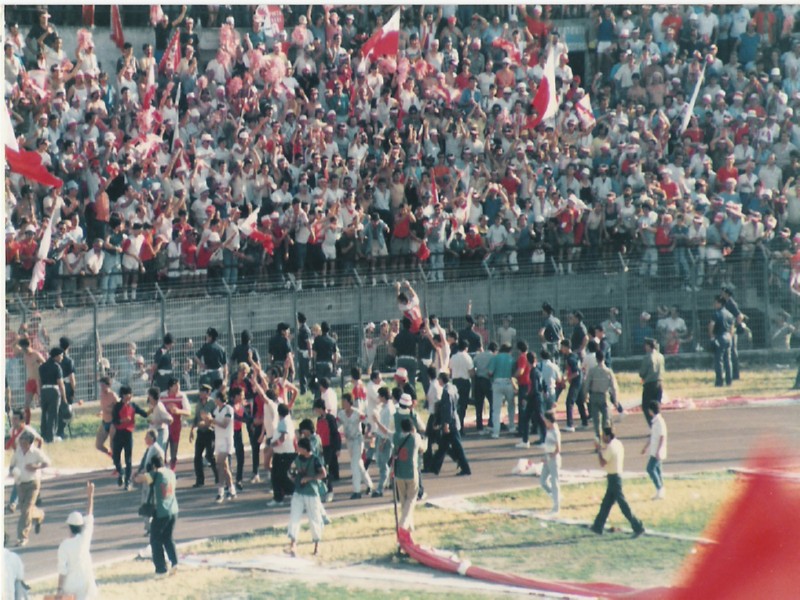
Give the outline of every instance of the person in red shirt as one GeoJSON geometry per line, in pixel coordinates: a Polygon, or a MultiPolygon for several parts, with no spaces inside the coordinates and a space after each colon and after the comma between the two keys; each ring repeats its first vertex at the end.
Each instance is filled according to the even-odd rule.
{"type": "Polygon", "coordinates": [[[542,11],[540,6],[534,6],[531,10],[531,14],[529,15],[524,5],[520,5],[520,12],[526,23],[527,28],[530,34],[542,42],[546,40],[548,33],[548,27],[544,20],[541,19],[542,11]]]}
{"type": "Polygon", "coordinates": [[[394,267],[401,270],[405,267],[406,257],[411,253],[411,225],[415,222],[415,218],[408,204],[403,204],[395,218],[392,233],[391,247],[390,249],[395,262],[394,267]]]}
{"type": "Polygon", "coordinates": [[[327,491],[324,501],[329,502],[333,500],[333,481],[338,478],[338,454],[341,449],[341,436],[339,432],[335,416],[326,412],[324,400],[320,399],[314,402],[313,411],[317,418],[316,425],[316,433],[320,437],[324,462],[328,469],[328,473],[325,480],[327,491]]]}
{"type": "Polygon", "coordinates": [[[233,387],[230,391],[230,399],[232,403],[234,414],[234,446],[237,462],[237,466],[235,482],[237,491],[243,491],[243,479],[244,463],[245,459],[242,432],[243,426],[247,419],[245,412],[245,390],[241,387],[233,387]]]}
{"type": "Polygon", "coordinates": [[[722,191],[725,187],[725,180],[732,179],[738,183],[739,172],[738,169],[734,166],[735,162],[735,156],[731,154],[726,157],[726,164],[717,171],[717,189],[722,191]]]}
{"type": "Polygon", "coordinates": [[[419,298],[408,281],[406,280],[401,283],[395,283],[397,297],[398,308],[404,316],[411,321],[410,333],[414,334],[418,333],[423,323],[422,315],[419,298]],[[407,292],[400,291],[405,287],[407,292]]]}
{"type": "Polygon", "coordinates": [[[169,427],[169,432],[168,445],[170,449],[170,469],[175,472],[182,425],[182,417],[187,416],[191,416],[191,410],[187,396],[180,389],[180,383],[178,378],[172,377],[168,380],[168,389],[160,395],[160,400],[168,411],[173,416],[173,420],[169,427]]]}
{"type": "Polygon", "coordinates": [[[112,420],[115,431],[113,439],[113,460],[118,474],[118,486],[123,487],[128,491],[132,489],[131,477],[132,467],[131,461],[133,445],[133,432],[135,428],[135,415],[147,418],[147,412],[142,409],[132,402],[132,390],[130,386],[124,385],[120,389],[120,401],[114,405],[112,412],[112,420]],[[125,454],[125,465],[124,476],[121,462],[121,457],[123,450],[125,454]]]}
{"type": "Polygon", "coordinates": [[[531,379],[531,366],[527,358],[528,347],[525,341],[519,341],[516,346],[519,353],[517,358],[514,372],[517,379],[518,389],[518,407],[520,416],[524,414],[526,401],[530,393],[531,379]]]}
{"type": "Polygon", "coordinates": [[[567,203],[559,209],[556,214],[556,218],[558,222],[558,232],[559,272],[563,272],[563,265],[566,264],[568,273],[573,273],[572,266],[572,262],[567,258],[571,255],[574,242],[574,228],[577,222],[579,214],[576,205],[576,198],[572,194],[567,203]]]}

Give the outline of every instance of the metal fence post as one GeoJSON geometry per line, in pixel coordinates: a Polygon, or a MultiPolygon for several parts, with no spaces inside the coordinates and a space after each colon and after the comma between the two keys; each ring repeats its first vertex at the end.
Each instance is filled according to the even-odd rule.
{"type": "Polygon", "coordinates": [[[426,319],[429,315],[428,308],[428,302],[427,298],[428,294],[428,279],[423,269],[421,264],[418,264],[418,268],[420,273],[421,281],[423,285],[422,310],[426,319]]]}
{"type": "Polygon", "coordinates": [[[631,314],[629,296],[629,270],[626,268],[621,271],[620,275],[623,293],[622,296],[622,308],[623,320],[622,325],[624,334],[621,341],[623,348],[624,356],[631,356],[632,352],[632,337],[634,324],[638,322],[638,319],[634,320],[631,314]]]}
{"type": "Polygon", "coordinates": [[[101,352],[98,325],[98,304],[96,299],[88,288],[86,291],[92,303],[92,311],[93,347],[93,362],[92,373],[93,373],[91,389],[91,400],[97,400],[97,383],[99,378],[98,367],[99,361],[101,357],[101,352]]]}
{"type": "Polygon", "coordinates": [[[485,264],[484,266],[486,269],[488,285],[487,288],[487,307],[489,323],[488,323],[490,335],[490,339],[493,339],[496,332],[493,306],[492,299],[492,272],[485,264]]]}
{"type": "Polygon", "coordinates": [[[166,319],[166,297],[157,282],[155,284],[156,294],[159,301],[160,309],[161,331],[162,337],[167,334],[166,319]]]}
{"type": "Polygon", "coordinates": [[[763,271],[764,298],[765,322],[765,347],[769,349],[772,336],[772,320],[773,310],[771,304],[770,275],[772,267],[768,252],[764,246],[760,246],[762,253],[762,257],[764,266],[763,271]]]}

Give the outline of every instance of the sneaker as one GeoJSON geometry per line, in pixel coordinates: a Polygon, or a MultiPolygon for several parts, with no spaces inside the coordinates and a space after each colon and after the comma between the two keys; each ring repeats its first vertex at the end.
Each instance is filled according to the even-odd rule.
{"type": "Polygon", "coordinates": [[[250,483],[253,484],[261,483],[262,480],[261,479],[259,474],[257,473],[251,478],[250,483]]]}
{"type": "Polygon", "coordinates": [[[243,485],[241,481],[237,481],[235,485],[237,491],[239,492],[243,491],[243,485]]]}
{"type": "Polygon", "coordinates": [[[173,576],[173,575],[177,574],[178,570],[178,565],[173,565],[175,566],[172,566],[168,573],[169,576],[173,576]]]}
{"type": "Polygon", "coordinates": [[[645,529],[643,526],[641,529],[635,530],[634,531],[632,535],[632,538],[637,538],[644,534],[645,533],[645,529]]]}
{"type": "Polygon", "coordinates": [[[11,502],[7,507],[7,509],[9,513],[13,513],[15,512],[17,507],[17,503],[15,502],[11,502]]]}
{"type": "Polygon", "coordinates": [[[119,477],[118,475],[117,484],[120,489],[121,488],[123,487],[123,479],[121,475],[119,477]]]}
{"type": "Polygon", "coordinates": [[[589,530],[598,535],[602,535],[603,533],[603,529],[599,528],[597,528],[593,525],[589,527],[589,530]]]}
{"type": "Polygon", "coordinates": [[[16,543],[16,547],[23,547],[27,546],[28,542],[28,539],[18,538],[16,543]]]}
{"type": "Polygon", "coordinates": [[[169,576],[169,572],[164,572],[160,573],[156,573],[154,576],[154,578],[158,580],[163,579],[169,576]]]}
{"type": "Polygon", "coordinates": [[[515,448],[522,449],[526,449],[530,448],[530,443],[528,442],[522,442],[522,441],[515,444],[515,448]]]}
{"type": "Polygon", "coordinates": [[[478,431],[479,435],[484,436],[488,436],[492,434],[492,430],[488,428],[485,428],[478,431]]]}
{"type": "Polygon", "coordinates": [[[215,503],[220,504],[221,504],[224,502],[224,498],[222,494],[219,494],[216,496],[215,503]]]}
{"type": "Polygon", "coordinates": [[[350,499],[353,500],[361,499],[363,494],[356,492],[352,494],[351,493],[350,499]]]}
{"type": "Polygon", "coordinates": [[[563,431],[572,433],[576,431],[575,427],[573,426],[568,426],[563,429],[563,431]]]}
{"type": "Polygon", "coordinates": [[[660,488],[652,498],[652,500],[663,500],[665,497],[665,492],[664,487],[660,488]]]}
{"type": "Polygon", "coordinates": [[[193,490],[194,489],[204,487],[204,483],[200,482],[196,482],[196,483],[192,485],[193,490]]]}
{"type": "Polygon", "coordinates": [[[423,493],[418,495],[417,501],[420,502],[425,501],[428,497],[427,493],[423,492],[423,493]]]}
{"type": "Polygon", "coordinates": [[[57,435],[57,436],[54,437],[53,441],[56,443],[63,442],[63,438],[62,437],[57,435]]]}
{"type": "Polygon", "coordinates": [[[266,505],[267,508],[272,508],[282,506],[282,502],[277,501],[274,499],[269,501],[266,505]]]}
{"type": "Polygon", "coordinates": [[[517,428],[514,426],[508,428],[508,433],[512,434],[512,435],[517,433],[517,428]]]}
{"type": "Polygon", "coordinates": [[[334,497],[334,493],[332,492],[328,492],[325,496],[324,501],[325,503],[329,503],[333,501],[334,497]]]}
{"type": "Polygon", "coordinates": [[[131,491],[133,490],[133,486],[132,482],[128,481],[125,486],[125,490],[127,491],[131,491]]]}
{"type": "Polygon", "coordinates": [[[457,477],[465,476],[469,476],[471,475],[471,471],[469,470],[459,470],[456,474],[457,477]]]}
{"type": "Polygon", "coordinates": [[[383,497],[383,495],[384,495],[382,491],[376,491],[373,491],[371,495],[372,498],[376,498],[383,497]]]}
{"type": "Polygon", "coordinates": [[[230,501],[235,501],[237,497],[237,494],[233,493],[229,493],[226,495],[226,499],[230,501]]]}
{"type": "Polygon", "coordinates": [[[370,487],[369,485],[366,489],[365,495],[368,497],[371,495],[372,491],[371,485],[370,487]]]}
{"type": "Polygon", "coordinates": [[[490,437],[494,440],[499,439],[499,435],[497,434],[492,433],[490,437]]]}

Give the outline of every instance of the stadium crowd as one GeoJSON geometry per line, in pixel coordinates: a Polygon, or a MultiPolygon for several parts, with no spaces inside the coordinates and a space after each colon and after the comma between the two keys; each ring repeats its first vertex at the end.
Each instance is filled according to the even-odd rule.
{"type": "Polygon", "coordinates": [[[744,278],[755,260],[773,260],[779,277],[789,280],[800,224],[800,126],[800,46],[793,7],[696,6],[612,7],[562,15],[586,27],[585,80],[572,69],[568,45],[553,22],[551,6],[422,6],[400,10],[398,55],[364,58],[361,49],[374,33],[389,32],[392,12],[388,7],[284,9],[285,29],[274,28],[257,8],[241,24],[221,6],[212,16],[220,34],[215,48],[200,48],[193,13],[207,13],[205,6],[155,11],[153,43],[137,49],[125,43],[119,57],[96,57],[91,32],[78,31],[78,47],[67,49],[45,10],[26,33],[12,21],[5,36],[5,98],[20,147],[39,153],[43,165],[65,183],[62,188],[44,186],[11,172],[5,188],[7,282],[14,290],[27,291],[50,216],[57,213],[46,261],[45,285],[58,308],[90,291],[103,301],[136,300],[140,283],[189,284],[209,293],[221,279],[231,290],[255,290],[254,282],[290,286],[348,284],[356,269],[373,284],[389,281],[387,271],[411,273],[420,263],[437,282],[460,266],[483,266],[505,272],[572,274],[618,254],[627,255],[644,278],[668,277],[690,290],[744,278]],[[556,116],[540,120],[532,103],[542,88],[551,54],[555,63],[556,116]]]}

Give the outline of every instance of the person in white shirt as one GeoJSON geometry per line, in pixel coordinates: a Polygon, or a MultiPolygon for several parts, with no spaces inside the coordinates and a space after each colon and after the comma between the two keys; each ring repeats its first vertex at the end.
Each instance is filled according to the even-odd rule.
{"type": "Polygon", "coordinates": [[[3,572],[4,576],[2,579],[2,598],[7,598],[12,599],[25,597],[23,590],[25,573],[24,564],[19,556],[7,548],[3,548],[3,572]]]}
{"type": "Polygon", "coordinates": [[[342,425],[350,456],[350,462],[352,477],[353,492],[350,500],[362,498],[361,485],[363,480],[366,485],[366,493],[370,496],[373,486],[372,481],[364,466],[362,455],[364,441],[361,424],[365,417],[354,405],[353,397],[348,392],[342,395],[342,408],[337,415],[337,422],[342,425]]]}
{"type": "Polygon", "coordinates": [[[17,542],[18,547],[27,545],[32,524],[38,533],[45,515],[44,511],[37,507],[36,503],[41,487],[41,470],[49,466],[50,461],[43,451],[32,446],[36,438],[31,432],[26,430],[19,435],[17,449],[12,457],[11,466],[11,471],[17,485],[18,493],[18,506],[20,513],[17,530],[18,537],[17,542]]]}
{"type": "Polygon", "coordinates": [[[457,410],[462,433],[467,407],[470,400],[471,384],[473,378],[475,374],[474,362],[468,351],[468,344],[467,340],[463,339],[458,342],[458,351],[451,355],[449,364],[451,379],[458,392],[458,401],[457,410]]]}
{"type": "Polygon", "coordinates": [[[58,551],[58,583],[57,596],[69,596],[79,600],[89,600],[99,597],[90,550],[94,526],[93,506],[95,485],[90,481],[86,485],[88,504],[86,517],[77,511],[70,513],[66,521],[71,531],[71,536],[60,544],[58,551]]]}
{"type": "Polygon", "coordinates": [[[234,414],[233,407],[227,403],[225,394],[218,390],[215,399],[215,407],[211,414],[204,417],[209,425],[213,425],[215,437],[215,460],[219,477],[219,485],[218,494],[215,502],[220,503],[224,502],[226,486],[229,491],[231,501],[236,498],[236,492],[229,464],[229,458],[234,449],[234,414]]]}
{"type": "Polygon", "coordinates": [[[548,411],[544,415],[544,421],[546,428],[546,433],[544,445],[545,459],[543,463],[540,480],[540,484],[547,494],[552,496],[553,504],[550,514],[555,515],[559,513],[560,509],[560,495],[559,472],[561,465],[561,434],[557,423],[555,413],[548,411]]]}
{"type": "Polygon", "coordinates": [[[656,493],[652,499],[656,500],[660,500],[665,497],[665,493],[662,472],[662,461],[667,458],[667,426],[662,415],[660,413],[660,404],[656,401],[652,401],[649,405],[647,409],[651,416],[651,426],[650,435],[641,452],[643,454],[648,453],[649,457],[647,467],[647,472],[656,487],[656,493]]]}
{"type": "Polygon", "coordinates": [[[395,422],[394,415],[396,411],[395,406],[388,388],[384,386],[378,390],[379,405],[369,413],[371,416],[372,430],[375,434],[376,440],[376,459],[379,469],[379,476],[376,488],[371,497],[382,497],[385,486],[390,485],[389,478],[390,472],[389,463],[393,449],[393,438],[395,430],[395,422]]]}

